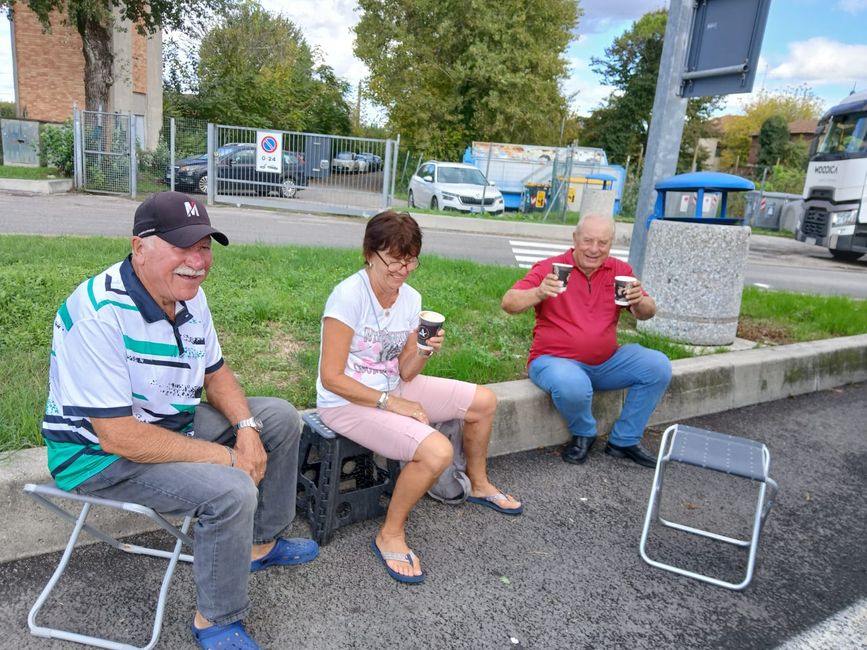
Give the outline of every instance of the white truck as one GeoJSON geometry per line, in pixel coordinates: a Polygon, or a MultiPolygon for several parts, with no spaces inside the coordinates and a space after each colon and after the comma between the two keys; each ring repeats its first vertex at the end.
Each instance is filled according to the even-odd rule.
{"type": "Polygon", "coordinates": [[[867,90],[849,96],[827,111],[818,123],[816,135],[811,145],[809,162],[803,194],[804,210],[795,234],[797,240],[828,248],[836,259],[855,261],[867,252],[867,90]]]}

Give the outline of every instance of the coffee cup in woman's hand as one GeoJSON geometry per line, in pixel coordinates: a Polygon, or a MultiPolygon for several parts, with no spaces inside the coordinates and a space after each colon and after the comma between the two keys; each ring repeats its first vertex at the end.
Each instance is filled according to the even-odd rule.
{"type": "Polygon", "coordinates": [[[442,327],[445,318],[443,315],[433,311],[427,310],[420,312],[419,319],[419,325],[417,335],[417,343],[419,350],[428,351],[434,349],[427,343],[430,338],[436,336],[438,332],[442,327]]]}

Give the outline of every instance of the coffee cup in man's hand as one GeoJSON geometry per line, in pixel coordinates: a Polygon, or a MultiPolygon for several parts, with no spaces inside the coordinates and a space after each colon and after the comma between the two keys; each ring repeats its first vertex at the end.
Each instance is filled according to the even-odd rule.
{"type": "Polygon", "coordinates": [[[437,312],[428,310],[420,311],[419,320],[419,324],[417,336],[417,344],[420,350],[430,350],[433,348],[428,345],[428,339],[436,335],[443,325],[445,317],[441,314],[437,312]]]}
{"type": "Polygon", "coordinates": [[[566,291],[568,281],[573,267],[571,264],[557,263],[553,263],[553,273],[558,276],[558,280],[563,284],[559,291],[562,293],[566,291]]]}
{"type": "Polygon", "coordinates": [[[626,295],[628,289],[636,282],[636,278],[631,276],[615,276],[615,284],[614,301],[616,305],[628,307],[630,303],[626,295]]]}

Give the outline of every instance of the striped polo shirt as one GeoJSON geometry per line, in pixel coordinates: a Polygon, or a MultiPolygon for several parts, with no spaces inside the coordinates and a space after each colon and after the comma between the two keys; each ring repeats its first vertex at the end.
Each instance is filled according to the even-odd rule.
{"type": "Polygon", "coordinates": [[[192,436],[194,411],[200,401],[205,374],[217,371],[224,362],[204,293],[200,288],[193,300],[177,303],[174,324],[148,293],[135,273],[129,257],[79,285],[58,310],[54,323],[49,376],[49,391],[42,431],[48,451],[48,465],[58,487],[70,490],[119,458],[102,450],[90,419],[133,416],[139,420],[192,436]]]}

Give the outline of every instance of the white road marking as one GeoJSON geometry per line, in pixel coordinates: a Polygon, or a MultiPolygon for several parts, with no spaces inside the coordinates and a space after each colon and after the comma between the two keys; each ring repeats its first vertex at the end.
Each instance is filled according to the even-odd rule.
{"type": "MultiPolygon", "coordinates": [[[[533,264],[539,261],[562,253],[566,251],[571,247],[570,243],[561,242],[528,241],[518,240],[509,240],[509,242],[519,268],[531,268],[533,264]]],[[[610,255],[624,261],[628,261],[629,249],[611,248],[610,255]]]]}

